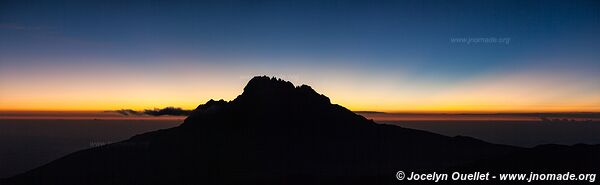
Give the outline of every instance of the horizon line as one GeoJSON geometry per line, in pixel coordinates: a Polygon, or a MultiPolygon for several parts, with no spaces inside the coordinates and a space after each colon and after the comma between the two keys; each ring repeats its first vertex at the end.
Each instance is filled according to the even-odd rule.
{"type": "MultiPolygon", "coordinates": [[[[542,110],[538,111],[520,110],[504,110],[500,111],[490,110],[458,110],[454,111],[442,110],[409,110],[387,111],[358,110],[354,110],[348,109],[355,113],[359,113],[386,114],[498,114],[517,113],[521,114],[534,113],[540,113],[544,114],[549,113],[593,113],[600,113],[600,111],[546,111],[542,110]]],[[[156,108],[148,108],[146,109],[0,109],[0,113],[5,112],[105,112],[121,110],[134,110],[136,111],[151,110],[156,108]]],[[[182,109],[185,110],[195,110],[193,109],[182,109]]]]}

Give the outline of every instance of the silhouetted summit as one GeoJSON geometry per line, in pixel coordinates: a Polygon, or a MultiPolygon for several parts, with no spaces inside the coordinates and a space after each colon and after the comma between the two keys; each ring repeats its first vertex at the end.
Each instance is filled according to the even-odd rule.
{"type": "Polygon", "coordinates": [[[249,81],[245,88],[243,93],[235,100],[240,101],[244,101],[240,99],[246,99],[268,101],[314,101],[314,103],[330,104],[329,99],[325,96],[319,94],[315,91],[309,86],[303,85],[296,87],[290,82],[275,78],[275,77],[270,78],[266,76],[260,77],[255,77],[249,81]]]}
{"type": "Polygon", "coordinates": [[[592,156],[598,152],[598,146],[572,147],[561,148],[558,154],[552,154],[553,147],[527,149],[509,146],[492,144],[469,137],[448,137],[428,132],[388,125],[377,124],[358,115],[339,105],[331,104],[329,98],[316,92],[307,85],[295,86],[290,82],[263,76],[251,79],[240,96],[229,102],[211,100],[197,107],[180,126],[137,135],[125,141],[73,153],[48,164],[7,180],[11,184],[397,184],[394,175],[398,170],[411,171],[439,171],[451,169],[476,169],[483,168],[487,171],[514,169],[521,169],[519,164],[525,160],[528,167],[544,164],[544,169],[592,169],[598,165],[598,159],[592,156]],[[586,164],[568,165],[575,161],[586,161],[586,164]],[[560,157],[561,163],[554,162],[560,157]]]}
{"type": "Polygon", "coordinates": [[[246,87],[244,88],[244,92],[233,101],[235,103],[242,105],[242,106],[251,105],[268,108],[284,108],[280,106],[304,108],[312,108],[310,106],[328,106],[330,102],[329,98],[316,92],[309,86],[303,85],[296,87],[290,82],[279,79],[264,76],[262,77],[256,77],[250,80],[246,87]]]}

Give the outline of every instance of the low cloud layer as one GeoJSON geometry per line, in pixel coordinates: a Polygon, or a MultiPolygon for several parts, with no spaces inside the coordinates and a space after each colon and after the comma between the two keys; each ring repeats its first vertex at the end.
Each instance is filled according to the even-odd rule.
{"type": "Polygon", "coordinates": [[[143,111],[137,111],[130,109],[124,109],[112,111],[109,112],[115,112],[125,116],[137,116],[141,115],[160,116],[166,115],[169,116],[184,116],[188,115],[193,111],[191,110],[185,110],[181,108],[177,107],[166,107],[162,109],[154,108],[156,109],[147,109],[143,111]]]}

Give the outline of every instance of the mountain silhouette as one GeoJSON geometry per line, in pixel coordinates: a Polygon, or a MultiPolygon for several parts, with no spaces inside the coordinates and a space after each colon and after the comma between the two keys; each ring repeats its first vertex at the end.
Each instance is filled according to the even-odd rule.
{"type": "Polygon", "coordinates": [[[280,79],[259,76],[250,80],[241,95],[231,101],[211,100],[197,107],[180,126],[141,134],[124,141],[76,152],[25,173],[3,180],[7,184],[174,184],[395,184],[408,182],[398,182],[394,175],[398,170],[411,171],[483,170],[487,171],[534,170],[568,170],[572,171],[594,169],[599,165],[599,146],[585,145],[568,146],[548,145],[531,148],[524,148],[494,144],[463,136],[450,137],[424,131],[376,123],[352,112],[344,107],[331,103],[328,97],[318,93],[307,85],[295,86],[291,83],[280,79]]]}

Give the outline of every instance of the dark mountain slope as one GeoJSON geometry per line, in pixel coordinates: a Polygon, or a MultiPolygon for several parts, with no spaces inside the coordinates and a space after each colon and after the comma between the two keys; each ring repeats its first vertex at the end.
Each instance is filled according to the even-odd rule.
{"type": "MultiPolygon", "coordinates": [[[[265,184],[376,184],[395,183],[394,174],[399,170],[441,170],[459,166],[468,169],[498,166],[505,163],[483,163],[492,159],[499,162],[506,157],[539,150],[492,144],[466,137],[449,137],[427,132],[395,126],[377,124],[338,105],[332,104],[326,96],[317,93],[307,85],[295,87],[292,83],[268,77],[255,77],[246,86],[243,93],[234,100],[229,102],[212,100],[200,106],[178,127],[151,132],[135,136],[125,141],[73,153],[43,166],[6,180],[10,184],[265,184]]],[[[587,149],[581,152],[589,153],[587,149]]],[[[548,162],[543,160],[536,163],[548,162]]]]}

